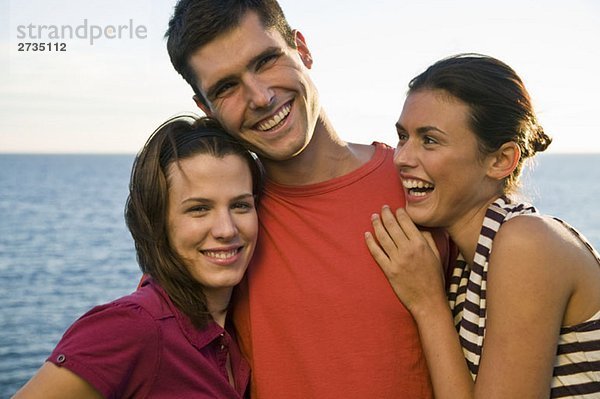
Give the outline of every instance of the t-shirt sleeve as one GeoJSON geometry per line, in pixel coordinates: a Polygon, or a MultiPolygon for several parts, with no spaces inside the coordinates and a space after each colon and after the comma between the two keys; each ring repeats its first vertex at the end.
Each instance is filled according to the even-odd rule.
{"type": "Polygon", "coordinates": [[[136,392],[142,396],[146,388],[140,379],[132,378],[132,374],[145,376],[149,379],[154,378],[158,366],[159,330],[157,325],[150,314],[137,304],[113,302],[108,304],[95,307],[80,318],[67,330],[50,356],[47,360],[60,367],[65,367],[85,380],[97,389],[106,398],[120,398],[123,391],[136,392]],[[127,386],[133,383],[140,385],[137,387],[127,386]]]}

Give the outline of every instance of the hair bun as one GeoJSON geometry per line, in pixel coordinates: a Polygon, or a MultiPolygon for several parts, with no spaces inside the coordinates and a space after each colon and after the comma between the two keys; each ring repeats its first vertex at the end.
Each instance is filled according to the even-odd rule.
{"type": "Polygon", "coordinates": [[[534,154],[538,152],[542,152],[546,150],[552,142],[552,138],[547,135],[544,131],[543,127],[539,125],[535,125],[533,133],[530,142],[531,149],[532,149],[534,154]]]}

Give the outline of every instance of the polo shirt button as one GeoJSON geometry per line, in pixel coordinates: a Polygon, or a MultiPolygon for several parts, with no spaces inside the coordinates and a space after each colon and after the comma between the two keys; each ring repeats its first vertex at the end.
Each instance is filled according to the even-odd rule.
{"type": "Polygon", "coordinates": [[[63,354],[59,354],[56,358],[57,363],[63,364],[66,360],[66,356],[63,354]]]}

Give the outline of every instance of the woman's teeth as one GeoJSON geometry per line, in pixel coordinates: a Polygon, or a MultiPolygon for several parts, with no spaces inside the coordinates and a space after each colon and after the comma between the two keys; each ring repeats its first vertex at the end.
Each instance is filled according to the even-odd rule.
{"type": "Polygon", "coordinates": [[[402,181],[404,187],[408,190],[411,195],[416,196],[425,196],[429,192],[434,189],[434,185],[421,180],[411,179],[407,179],[402,181]]]}
{"type": "Polygon", "coordinates": [[[210,257],[218,259],[226,259],[236,255],[239,250],[240,249],[231,249],[233,250],[223,251],[212,251],[210,250],[202,251],[204,255],[210,257]]]}

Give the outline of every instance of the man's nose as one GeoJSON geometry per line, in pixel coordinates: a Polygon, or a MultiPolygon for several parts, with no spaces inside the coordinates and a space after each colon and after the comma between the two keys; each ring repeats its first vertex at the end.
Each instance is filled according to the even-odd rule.
{"type": "Polygon", "coordinates": [[[245,82],[247,99],[248,99],[249,107],[253,109],[267,108],[273,104],[274,100],[274,92],[271,88],[270,85],[265,82],[257,77],[248,77],[245,82]]]}

